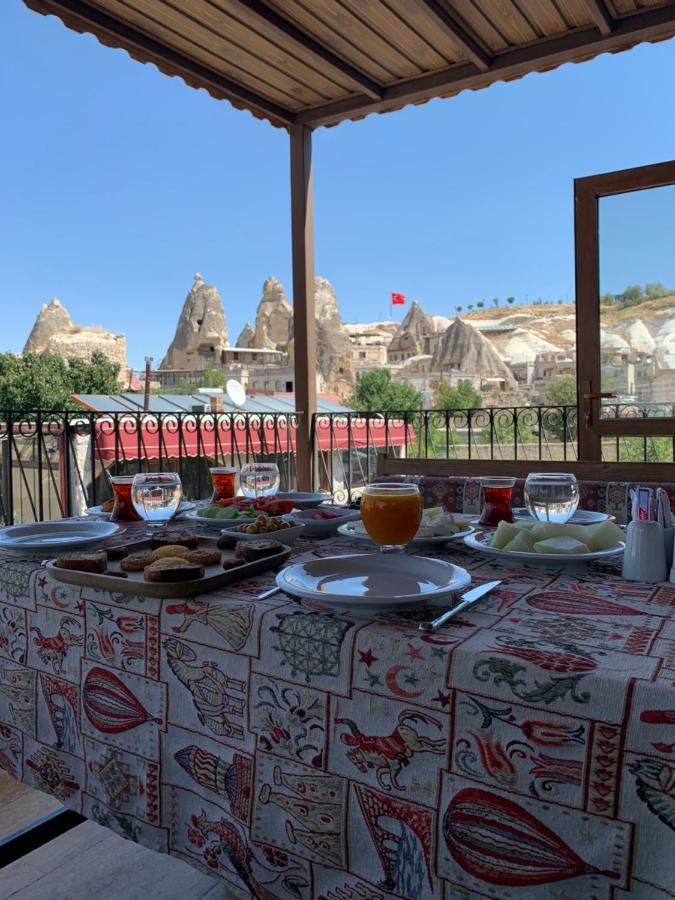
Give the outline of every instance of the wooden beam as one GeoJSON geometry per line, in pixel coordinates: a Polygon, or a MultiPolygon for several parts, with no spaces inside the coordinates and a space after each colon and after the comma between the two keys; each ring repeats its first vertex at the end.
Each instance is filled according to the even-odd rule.
{"type": "Polygon", "coordinates": [[[363,94],[377,100],[381,98],[384,88],[375,82],[364,73],[353,66],[346,60],[338,56],[275,11],[259,0],[233,0],[236,4],[254,13],[286,37],[314,55],[323,63],[346,76],[363,94]]]}
{"type": "Polygon", "coordinates": [[[604,35],[608,35],[612,33],[614,26],[614,21],[604,1],[605,0],[586,0],[586,4],[590,12],[600,31],[604,35]]]}
{"type": "Polygon", "coordinates": [[[298,489],[308,491],[312,489],[312,449],[311,440],[312,418],[316,410],[316,330],[314,284],[312,153],[312,133],[309,127],[301,125],[291,125],[290,132],[291,207],[293,299],[294,374],[294,387],[297,421],[296,444],[296,465],[298,489]]]}
{"type": "Polygon", "coordinates": [[[448,32],[453,40],[464,52],[469,60],[481,71],[488,71],[492,62],[492,56],[485,51],[471,32],[448,7],[435,0],[420,0],[436,18],[444,30],[448,32]]]}
{"type": "Polygon", "coordinates": [[[233,100],[255,110],[274,121],[275,124],[290,125],[296,115],[290,110],[237,83],[156,39],[145,34],[127,23],[105,13],[84,0],[25,0],[26,5],[38,13],[57,15],[67,26],[79,31],[90,31],[100,38],[126,50],[134,57],[136,52],[141,53],[141,61],[152,61],[166,74],[179,75],[190,85],[214,90],[219,97],[233,100]]]}
{"type": "Polygon", "coordinates": [[[516,78],[535,70],[553,68],[564,63],[588,59],[602,52],[626,49],[637,43],[672,37],[675,32],[675,3],[669,2],[666,6],[648,8],[617,20],[611,34],[599,36],[597,26],[576,30],[524,46],[512,48],[496,54],[488,72],[477,72],[474,63],[460,64],[386,87],[381,101],[373,101],[364,95],[348,98],[301,111],[296,114],[296,121],[315,126],[336,124],[345,119],[364,116],[374,112],[382,112],[405,105],[468,89],[484,87],[495,81],[516,78]]]}

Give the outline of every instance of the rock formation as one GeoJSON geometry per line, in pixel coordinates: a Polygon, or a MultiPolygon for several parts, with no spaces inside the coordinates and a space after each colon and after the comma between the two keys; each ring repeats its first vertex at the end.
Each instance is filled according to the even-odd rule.
{"type": "Polygon", "coordinates": [[[421,355],[432,354],[438,342],[438,333],[446,331],[451,321],[441,316],[432,316],[425,313],[417,301],[413,301],[410,308],[396,331],[388,348],[388,360],[394,363],[401,362],[413,355],[421,355]]]}
{"type": "Polygon", "coordinates": [[[186,370],[199,370],[220,365],[221,352],[228,344],[228,332],[222,300],[215,286],[205,284],[201,275],[196,273],[193,285],[186,298],[178,323],[174,337],[159,368],[186,370]]]}
{"type": "Polygon", "coordinates": [[[70,315],[64,305],[58,299],[53,299],[48,305],[43,303],[24,348],[24,352],[49,352],[65,358],[72,357],[89,361],[96,350],[103,353],[107,358],[120,366],[119,377],[120,383],[125,383],[127,378],[126,345],[125,335],[109,332],[97,326],[84,327],[74,324],[70,315]]]}
{"type": "MultiPolygon", "coordinates": [[[[333,393],[344,399],[352,393],[355,379],[349,335],[342,322],[334,288],[326,279],[315,277],[315,300],[317,352],[317,369],[320,377],[319,386],[322,391],[333,393]]],[[[293,322],[292,318],[289,323],[289,334],[288,346],[289,362],[294,360],[293,322]]]]}
{"type": "Polygon", "coordinates": [[[252,326],[247,322],[237,338],[236,345],[237,348],[245,349],[249,349],[255,346],[255,332],[252,326]]]}
{"type": "Polygon", "coordinates": [[[263,287],[263,293],[256,312],[254,342],[251,346],[260,349],[274,349],[285,350],[288,342],[289,325],[293,312],[291,304],[285,294],[284,287],[275,277],[271,276],[265,280],[263,287]]]}
{"type": "Polygon", "coordinates": [[[489,378],[502,378],[508,387],[516,387],[515,378],[490,341],[481,334],[471,325],[462,319],[456,318],[444,335],[435,352],[432,367],[434,371],[445,372],[458,369],[462,373],[479,375],[482,379],[489,378]]]}

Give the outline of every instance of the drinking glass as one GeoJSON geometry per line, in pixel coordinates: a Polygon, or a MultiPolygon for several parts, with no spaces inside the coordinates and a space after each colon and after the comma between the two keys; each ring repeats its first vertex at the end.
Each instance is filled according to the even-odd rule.
{"type": "Polygon", "coordinates": [[[566,523],[573,516],[577,509],[579,501],[579,490],[576,478],[573,474],[563,473],[530,473],[527,478],[524,489],[524,495],[525,503],[533,517],[542,522],[566,523]]]}
{"type": "Polygon", "coordinates": [[[516,481],[515,477],[486,477],[480,477],[481,486],[483,491],[483,504],[479,524],[487,526],[497,526],[501,520],[511,523],[514,521],[511,505],[512,491],[516,481]]]}
{"type": "Polygon", "coordinates": [[[235,485],[237,469],[234,467],[210,467],[210,472],[213,484],[213,492],[210,503],[214,503],[220,500],[232,499],[235,495],[235,485]]]}
{"type": "Polygon", "coordinates": [[[280,473],[277,465],[273,463],[247,463],[240,469],[240,484],[243,495],[249,499],[275,495],[280,485],[280,473]]]}
{"type": "Polygon", "coordinates": [[[141,516],[137,513],[132,500],[132,487],[135,476],[110,476],[109,479],[112,487],[114,498],[114,505],[111,514],[111,521],[141,521],[141,516]]]}
{"type": "Polygon", "coordinates": [[[152,527],[164,526],[175,514],[182,499],[182,485],[180,477],[175,473],[140,473],[134,476],[132,486],[132,502],[138,515],[152,527]]]}
{"type": "Polygon", "coordinates": [[[394,483],[374,484],[366,485],[361,501],[360,510],[363,523],[369,535],[382,552],[401,552],[414,537],[419,528],[422,516],[422,500],[417,486],[413,484],[394,483]]]}

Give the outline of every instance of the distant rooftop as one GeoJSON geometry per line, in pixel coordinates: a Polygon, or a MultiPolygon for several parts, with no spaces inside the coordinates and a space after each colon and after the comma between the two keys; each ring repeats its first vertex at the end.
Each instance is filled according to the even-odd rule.
{"type": "MultiPolygon", "coordinates": [[[[117,413],[142,413],[144,398],[142,393],[126,392],[114,395],[90,394],[75,394],[72,398],[90,411],[117,413]]],[[[223,398],[223,413],[271,413],[290,414],[295,412],[295,394],[275,395],[276,396],[258,394],[247,397],[244,407],[236,407],[225,393],[223,398]]],[[[196,392],[190,395],[172,394],[151,394],[148,413],[192,413],[195,406],[203,405],[208,412],[208,402],[207,395],[196,392]]],[[[322,413],[330,413],[351,412],[350,408],[342,405],[324,395],[317,395],[317,412],[322,413]]]]}

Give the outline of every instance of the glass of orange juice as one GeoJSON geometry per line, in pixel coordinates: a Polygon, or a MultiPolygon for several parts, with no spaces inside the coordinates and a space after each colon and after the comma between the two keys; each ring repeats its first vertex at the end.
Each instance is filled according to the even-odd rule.
{"type": "Polygon", "coordinates": [[[375,483],[367,485],[363,494],[360,507],[362,521],[370,537],[383,552],[402,551],[414,537],[420,525],[422,514],[422,500],[417,485],[404,483],[375,483]]]}

